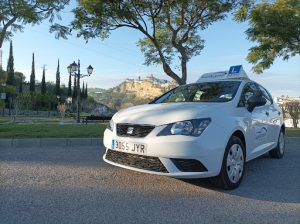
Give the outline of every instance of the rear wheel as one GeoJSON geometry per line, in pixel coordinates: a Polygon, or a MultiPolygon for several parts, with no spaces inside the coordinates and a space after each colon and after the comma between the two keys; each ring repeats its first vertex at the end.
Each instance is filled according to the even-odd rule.
{"type": "Polygon", "coordinates": [[[285,148],[285,139],[284,135],[283,130],[281,130],[279,135],[276,148],[275,148],[270,151],[269,150],[269,154],[271,158],[275,158],[279,159],[283,157],[285,148]]]}
{"type": "Polygon", "coordinates": [[[245,147],[242,141],[238,137],[234,136],[232,136],[229,141],[226,147],[223,160],[220,174],[216,178],[216,182],[218,186],[224,189],[232,189],[237,188],[240,184],[242,180],[244,175],[245,161],[245,147]]]}

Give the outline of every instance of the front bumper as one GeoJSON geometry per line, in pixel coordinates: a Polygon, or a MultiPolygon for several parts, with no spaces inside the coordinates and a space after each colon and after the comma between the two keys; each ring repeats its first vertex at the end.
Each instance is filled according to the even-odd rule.
{"type": "Polygon", "coordinates": [[[132,170],[151,174],[155,174],[179,178],[196,178],[217,176],[220,171],[226,143],[209,138],[210,133],[204,132],[200,137],[182,136],[156,136],[164,127],[156,127],[150,134],[143,138],[119,137],[113,132],[107,129],[105,130],[103,139],[106,152],[103,157],[104,161],[110,164],[120,167],[132,170]],[[112,146],[111,145],[113,139],[117,139],[121,141],[129,141],[139,143],[147,144],[147,155],[143,156],[111,150],[112,146]],[[161,166],[166,169],[156,169],[161,166]],[[154,167],[150,168],[154,163],[154,167]]]}

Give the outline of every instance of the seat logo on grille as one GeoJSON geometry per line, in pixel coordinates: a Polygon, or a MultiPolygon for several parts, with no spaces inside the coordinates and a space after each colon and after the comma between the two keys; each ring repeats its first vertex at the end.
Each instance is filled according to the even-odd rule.
{"type": "Polygon", "coordinates": [[[134,130],[134,127],[128,127],[127,130],[127,132],[125,132],[129,135],[132,135],[134,130]]]}

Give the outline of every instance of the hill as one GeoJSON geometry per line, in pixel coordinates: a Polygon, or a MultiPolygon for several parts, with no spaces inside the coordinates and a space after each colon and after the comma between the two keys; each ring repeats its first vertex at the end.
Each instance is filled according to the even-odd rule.
{"type": "Polygon", "coordinates": [[[109,107],[117,110],[135,105],[144,104],[149,102],[156,97],[173,88],[178,85],[173,81],[169,81],[157,78],[151,75],[143,79],[140,78],[136,79],[127,79],[115,87],[106,90],[98,88],[89,88],[88,91],[89,96],[91,96],[98,102],[108,106],[109,107]]]}

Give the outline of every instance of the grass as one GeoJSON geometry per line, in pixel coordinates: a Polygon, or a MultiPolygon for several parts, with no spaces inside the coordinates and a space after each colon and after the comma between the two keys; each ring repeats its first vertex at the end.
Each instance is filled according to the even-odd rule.
{"type": "Polygon", "coordinates": [[[89,125],[81,124],[66,124],[62,125],[58,124],[19,124],[15,125],[0,125],[0,138],[90,138],[88,137],[103,138],[103,133],[106,127],[106,124],[87,124],[89,125]]]}
{"type": "Polygon", "coordinates": [[[3,123],[9,122],[11,119],[12,118],[6,117],[0,117],[0,124],[3,123]]]}
{"type": "MultiPolygon", "coordinates": [[[[27,122],[25,121],[39,122],[43,121],[48,122],[60,122],[61,120],[61,118],[59,117],[16,117],[15,120],[15,122],[27,122]]],[[[3,123],[12,122],[13,120],[13,118],[9,117],[0,117],[0,124],[3,123]]],[[[64,118],[65,123],[66,122],[71,122],[75,120],[72,118],[64,118]]]]}
{"type": "Polygon", "coordinates": [[[291,137],[300,137],[300,128],[286,128],[286,136],[291,137]]]}
{"type": "MultiPolygon", "coordinates": [[[[34,124],[27,124],[5,125],[0,125],[0,138],[90,138],[88,137],[103,138],[103,133],[106,127],[106,124],[89,124],[87,125],[83,124],[77,125],[79,124],[66,124],[62,125],[58,124],[47,124],[38,123],[34,124]]],[[[286,135],[289,137],[300,137],[300,128],[286,128],[286,135]]]]}

